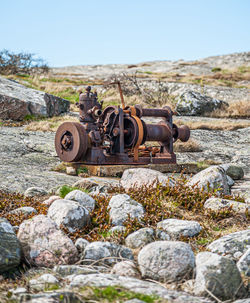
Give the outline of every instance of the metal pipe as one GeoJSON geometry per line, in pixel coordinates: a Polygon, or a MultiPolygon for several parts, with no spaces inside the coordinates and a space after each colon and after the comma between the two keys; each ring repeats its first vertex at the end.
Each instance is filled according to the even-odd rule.
{"type": "Polygon", "coordinates": [[[169,126],[167,125],[162,124],[161,126],[160,124],[154,125],[150,124],[146,124],[147,132],[146,142],[147,141],[152,141],[165,142],[163,143],[168,142],[171,140],[172,136],[172,132],[169,126]]]}
{"type": "Polygon", "coordinates": [[[141,108],[141,112],[142,116],[159,117],[164,117],[168,119],[172,116],[172,112],[170,108],[168,107],[167,107],[163,109],[153,109],[141,108]]]}

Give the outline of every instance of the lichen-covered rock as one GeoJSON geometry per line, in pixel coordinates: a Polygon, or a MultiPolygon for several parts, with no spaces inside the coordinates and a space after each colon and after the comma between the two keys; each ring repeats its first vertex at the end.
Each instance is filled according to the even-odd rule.
{"type": "Polygon", "coordinates": [[[74,232],[79,229],[89,224],[90,220],[90,215],[88,210],[77,202],[63,199],[59,200],[57,200],[52,203],[48,210],[47,214],[49,218],[56,222],[59,228],[61,224],[67,229],[71,232],[74,232]]]}
{"type": "Polygon", "coordinates": [[[106,268],[102,267],[83,265],[56,265],[53,269],[53,271],[61,276],[66,276],[84,274],[90,274],[97,273],[107,270],[106,268]]]}
{"type": "Polygon", "coordinates": [[[219,165],[225,170],[226,174],[234,180],[238,180],[243,178],[244,176],[244,172],[242,167],[233,163],[226,163],[226,164],[219,165]]]}
{"type": "Polygon", "coordinates": [[[78,295],[72,292],[66,291],[58,291],[56,292],[47,292],[35,294],[24,294],[20,295],[19,300],[18,302],[37,303],[52,303],[65,302],[80,303],[84,302],[80,299],[78,295]]]}
{"type": "Polygon", "coordinates": [[[125,276],[129,277],[140,278],[140,274],[137,268],[136,269],[136,265],[134,262],[127,260],[128,261],[123,261],[116,263],[113,267],[111,271],[111,274],[115,274],[119,276],[125,276]]]}
{"type": "Polygon", "coordinates": [[[143,206],[139,203],[132,199],[129,195],[125,194],[117,194],[119,195],[114,195],[111,199],[109,203],[109,213],[111,221],[113,225],[122,225],[125,220],[130,216],[130,218],[135,219],[135,218],[139,219],[143,216],[145,212],[143,206]]]}
{"type": "Polygon", "coordinates": [[[78,260],[78,253],[76,248],[73,243],[58,227],[54,221],[47,217],[43,215],[38,215],[29,220],[25,220],[20,226],[17,236],[21,244],[24,255],[28,262],[33,265],[40,266],[48,267],[52,267],[56,264],[72,264],[78,260]]]}
{"type": "Polygon", "coordinates": [[[172,239],[177,239],[181,237],[192,237],[198,235],[202,229],[202,228],[198,222],[194,221],[174,219],[170,218],[172,219],[166,219],[162,221],[157,224],[157,228],[161,229],[165,231],[169,234],[172,239]]]}
{"type": "Polygon", "coordinates": [[[24,194],[25,197],[43,196],[48,194],[48,193],[45,189],[38,187],[31,187],[27,189],[24,194]]]}
{"type": "Polygon", "coordinates": [[[207,246],[207,249],[214,253],[216,253],[234,259],[238,260],[250,247],[250,229],[249,229],[241,231],[237,232],[236,232],[222,237],[214,241],[207,246]]]}
{"type": "Polygon", "coordinates": [[[86,239],[80,238],[78,238],[75,243],[76,248],[77,248],[80,253],[83,252],[86,247],[89,243],[86,239]]]}
{"type": "Polygon", "coordinates": [[[207,202],[204,203],[204,207],[205,209],[209,209],[214,211],[218,211],[224,208],[230,208],[234,211],[236,212],[240,212],[245,213],[247,209],[249,213],[250,211],[250,205],[241,202],[230,200],[219,198],[211,198],[205,201],[207,202]]]}
{"type": "Polygon", "coordinates": [[[56,195],[53,195],[51,196],[47,199],[42,202],[42,204],[44,204],[48,206],[49,206],[55,201],[61,199],[61,197],[56,195]]]}
{"type": "Polygon", "coordinates": [[[112,265],[118,262],[125,260],[134,260],[132,251],[128,248],[124,246],[113,243],[107,242],[102,242],[96,241],[98,242],[93,242],[87,245],[82,255],[82,260],[83,264],[90,264],[94,263],[96,265],[101,264],[112,265]]]}
{"type": "Polygon", "coordinates": [[[226,174],[223,168],[219,166],[211,166],[194,175],[187,183],[187,185],[192,186],[196,184],[198,184],[199,189],[200,188],[205,188],[203,189],[208,190],[208,184],[210,189],[216,189],[225,194],[229,194],[229,188],[227,180],[226,174]]]}
{"type": "Polygon", "coordinates": [[[130,248],[135,249],[144,246],[149,243],[153,242],[155,238],[155,231],[151,228],[149,228],[145,227],[147,228],[142,228],[132,233],[126,237],[125,241],[125,245],[130,248]]]}
{"type": "Polygon", "coordinates": [[[146,168],[132,168],[130,169],[126,169],[124,172],[120,181],[121,186],[127,190],[131,188],[135,187],[139,188],[143,186],[149,187],[151,186],[155,187],[156,183],[158,182],[164,185],[168,184],[171,186],[175,185],[174,184],[173,180],[168,177],[162,173],[158,171],[146,168]]]}
{"type": "Polygon", "coordinates": [[[244,297],[246,293],[240,274],[235,263],[231,260],[225,257],[220,256],[216,254],[208,252],[200,252],[196,257],[196,277],[194,287],[194,294],[201,296],[207,296],[209,291],[213,295],[221,300],[227,300],[244,297]]]}
{"type": "Polygon", "coordinates": [[[35,279],[31,279],[29,282],[29,285],[32,290],[47,290],[51,288],[58,287],[60,286],[59,281],[56,277],[51,274],[44,274],[39,277],[35,279]]]}
{"type": "Polygon", "coordinates": [[[12,214],[21,215],[27,216],[32,214],[36,214],[37,212],[37,210],[36,209],[32,207],[27,206],[25,207],[21,207],[13,210],[8,213],[12,214]]]}
{"type": "Polygon", "coordinates": [[[235,183],[234,181],[230,176],[226,175],[227,181],[227,183],[230,189],[235,183]]]}
{"type": "Polygon", "coordinates": [[[189,244],[183,242],[175,241],[156,241],[145,246],[139,253],[138,258],[138,262],[141,273],[144,278],[148,278],[160,281],[176,281],[185,277],[187,279],[192,275],[195,264],[195,259],[194,254],[189,244]]]}
{"type": "Polygon", "coordinates": [[[250,277],[250,247],[240,258],[238,262],[237,261],[237,266],[240,272],[244,274],[245,276],[250,277]]]}
{"type": "Polygon", "coordinates": [[[21,246],[11,225],[6,219],[0,217],[0,273],[13,269],[19,265],[21,257],[21,246]]]}
{"type": "Polygon", "coordinates": [[[78,202],[79,204],[87,209],[88,209],[89,212],[93,211],[95,207],[95,200],[87,194],[79,190],[73,190],[66,195],[64,199],[67,200],[72,200],[78,202]]]}
{"type": "Polygon", "coordinates": [[[176,110],[179,114],[187,116],[199,116],[213,111],[216,109],[220,108],[224,105],[228,105],[226,102],[207,96],[195,91],[191,91],[189,90],[180,95],[179,99],[178,97],[178,101],[176,105],[176,110]]]}

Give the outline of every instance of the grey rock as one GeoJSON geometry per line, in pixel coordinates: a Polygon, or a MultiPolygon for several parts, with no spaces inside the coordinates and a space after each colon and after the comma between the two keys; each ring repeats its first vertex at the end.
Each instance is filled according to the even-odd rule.
{"type": "Polygon", "coordinates": [[[127,260],[128,261],[123,261],[116,263],[113,267],[111,271],[111,274],[114,274],[120,276],[125,276],[129,277],[140,278],[140,273],[138,269],[137,270],[136,265],[134,262],[127,260]]]}
{"type": "Polygon", "coordinates": [[[125,303],[142,303],[146,302],[138,299],[130,299],[132,300],[127,300],[123,302],[125,303]]]}
{"type": "Polygon", "coordinates": [[[31,207],[22,207],[15,209],[9,212],[11,214],[13,214],[20,215],[20,214],[28,216],[29,215],[38,213],[37,212],[37,210],[35,208],[31,207]]]}
{"type": "Polygon", "coordinates": [[[83,303],[82,299],[79,298],[78,295],[72,292],[66,291],[59,291],[55,292],[47,292],[35,294],[22,294],[19,298],[19,302],[36,303],[56,303],[60,302],[64,303],[68,302],[73,303],[83,303]]]}
{"type": "Polygon", "coordinates": [[[236,212],[240,212],[245,213],[247,209],[249,213],[250,211],[250,205],[249,205],[246,203],[238,202],[236,201],[219,198],[211,198],[205,201],[207,202],[204,203],[204,207],[205,209],[209,209],[214,211],[218,211],[224,208],[230,208],[234,211],[236,212]]]}
{"type": "Polygon", "coordinates": [[[165,299],[170,303],[212,303],[209,299],[197,297],[187,294],[187,293],[170,290],[159,284],[141,280],[134,278],[115,275],[109,274],[89,274],[87,275],[80,275],[74,276],[70,285],[71,288],[88,286],[97,287],[102,287],[115,286],[124,288],[132,292],[139,293],[147,295],[155,295],[165,299]]]}
{"type": "Polygon", "coordinates": [[[76,176],[77,174],[77,172],[75,168],[70,166],[67,166],[66,169],[66,173],[69,175],[76,176]]]}
{"type": "Polygon", "coordinates": [[[250,247],[240,258],[238,262],[237,261],[237,266],[240,272],[244,274],[245,276],[250,277],[250,247]]]}
{"type": "Polygon", "coordinates": [[[193,270],[195,266],[195,259],[194,254],[190,246],[184,242],[174,241],[156,241],[145,246],[139,253],[138,258],[138,262],[141,273],[144,278],[148,278],[160,281],[176,281],[185,277],[186,278],[192,276],[193,270]]]}
{"type": "Polygon", "coordinates": [[[61,197],[56,195],[53,195],[51,196],[47,199],[42,202],[42,204],[44,204],[48,206],[49,206],[55,201],[61,199],[61,197]]]}
{"type": "Polygon", "coordinates": [[[78,259],[78,253],[76,248],[71,240],[57,227],[56,223],[47,217],[43,215],[38,215],[29,220],[23,221],[19,229],[17,236],[21,244],[24,256],[30,264],[38,266],[52,267],[56,264],[70,264],[76,262],[78,259]]]}
{"type": "Polygon", "coordinates": [[[245,230],[229,234],[218,239],[214,241],[207,246],[207,249],[214,253],[225,256],[232,259],[236,259],[236,260],[244,253],[250,248],[250,229],[246,229],[248,230],[245,230]],[[237,253],[239,252],[242,254],[239,254],[237,259],[237,253]]]}
{"type": "Polygon", "coordinates": [[[167,232],[160,229],[156,229],[155,234],[157,240],[167,241],[171,240],[171,238],[169,234],[167,232]]]}
{"type": "Polygon", "coordinates": [[[194,294],[201,296],[208,296],[208,291],[221,300],[228,300],[236,298],[241,298],[246,295],[246,291],[242,282],[240,274],[235,263],[231,260],[225,257],[220,256],[216,254],[208,252],[201,252],[196,257],[196,277],[194,287],[194,294]]]}
{"type": "Polygon", "coordinates": [[[103,272],[107,271],[107,269],[103,267],[83,265],[56,265],[53,269],[53,271],[61,276],[77,275],[82,274],[90,274],[103,272]]]}
{"type": "Polygon", "coordinates": [[[224,170],[224,169],[219,166],[211,166],[194,175],[188,182],[187,185],[192,186],[196,184],[198,184],[199,189],[200,188],[204,188],[206,190],[208,189],[208,185],[209,183],[209,188],[213,189],[217,189],[225,194],[229,194],[229,187],[227,181],[226,174],[224,170]]]}
{"type": "Polygon", "coordinates": [[[143,186],[147,187],[151,186],[155,187],[157,182],[158,182],[164,185],[168,184],[171,186],[175,185],[174,184],[173,180],[169,178],[169,177],[158,171],[152,169],[144,168],[132,168],[130,169],[126,169],[124,172],[120,181],[121,186],[124,188],[129,191],[129,189],[135,187],[139,188],[143,186]]]}
{"type": "Polygon", "coordinates": [[[232,302],[235,303],[250,303],[250,298],[245,298],[247,299],[240,299],[232,302]]]}
{"type": "Polygon", "coordinates": [[[6,110],[0,112],[0,118],[3,119],[22,120],[26,115],[42,116],[51,117],[69,111],[70,103],[69,101],[40,91],[29,88],[10,80],[0,77],[0,106],[6,110]]]}
{"type": "Polygon", "coordinates": [[[43,274],[43,275],[35,279],[32,279],[29,281],[29,285],[32,290],[44,290],[49,289],[56,286],[57,287],[59,287],[59,281],[56,277],[51,274],[43,274]]]}
{"type": "Polygon", "coordinates": [[[112,229],[111,227],[109,231],[111,234],[115,234],[124,233],[126,230],[127,229],[123,226],[121,226],[117,225],[119,226],[113,226],[112,229]]]}
{"type": "Polygon", "coordinates": [[[157,228],[162,229],[168,233],[172,239],[177,239],[181,237],[192,237],[198,235],[202,229],[202,228],[198,222],[194,221],[185,220],[173,219],[165,219],[157,224],[157,228]]]}
{"type": "Polygon", "coordinates": [[[76,248],[77,248],[80,253],[83,252],[86,247],[89,243],[86,239],[80,238],[78,238],[75,243],[76,248]]]}
{"type": "Polygon", "coordinates": [[[235,183],[233,179],[229,176],[227,174],[226,179],[227,177],[227,183],[229,187],[229,188],[233,186],[235,183]]]}
{"type": "Polygon", "coordinates": [[[226,164],[220,165],[225,171],[228,176],[229,176],[234,180],[238,180],[243,178],[244,176],[244,171],[242,167],[236,164],[232,163],[228,163],[226,164]]]}
{"type": "Polygon", "coordinates": [[[78,190],[74,190],[70,192],[65,196],[66,201],[67,200],[72,200],[78,202],[79,204],[87,209],[88,209],[89,212],[93,211],[95,207],[95,200],[87,194],[82,191],[78,190]]]}
{"type": "Polygon", "coordinates": [[[130,248],[134,249],[145,246],[147,244],[154,241],[155,237],[155,231],[151,228],[149,228],[145,227],[147,228],[142,228],[132,233],[126,237],[125,241],[125,245],[130,248]]]}
{"type": "Polygon", "coordinates": [[[10,223],[4,218],[0,218],[0,273],[13,269],[19,265],[21,258],[21,249],[20,244],[12,227],[10,223]]]}
{"type": "Polygon", "coordinates": [[[132,260],[134,259],[132,251],[128,248],[124,246],[113,243],[107,242],[102,242],[96,241],[98,242],[93,242],[87,245],[82,256],[82,263],[85,264],[92,264],[97,265],[101,264],[112,265],[118,262],[125,260],[132,260]]]}
{"type": "Polygon", "coordinates": [[[52,203],[48,210],[47,214],[49,218],[56,222],[59,228],[61,224],[67,229],[71,232],[74,232],[79,229],[89,224],[90,220],[90,215],[88,210],[77,202],[69,200],[63,199],[59,200],[57,200],[52,203]]]}
{"type": "Polygon", "coordinates": [[[191,116],[197,116],[206,114],[224,106],[228,105],[226,102],[204,95],[198,92],[192,91],[188,91],[184,92],[178,99],[178,101],[176,105],[176,110],[180,115],[191,116]]]}
{"type": "Polygon", "coordinates": [[[48,192],[42,188],[38,187],[31,187],[27,189],[24,194],[25,197],[43,196],[48,194],[48,192]]]}
{"type": "Polygon", "coordinates": [[[117,194],[119,195],[114,195],[111,199],[109,203],[109,214],[113,225],[122,225],[124,221],[128,218],[129,214],[130,218],[135,219],[135,218],[139,219],[143,216],[145,212],[143,206],[139,203],[132,199],[129,195],[125,194],[117,194]]]}

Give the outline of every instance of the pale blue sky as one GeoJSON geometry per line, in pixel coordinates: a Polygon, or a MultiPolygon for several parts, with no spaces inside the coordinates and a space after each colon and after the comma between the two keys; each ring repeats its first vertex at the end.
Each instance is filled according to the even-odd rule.
{"type": "Polygon", "coordinates": [[[0,9],[1,13],[0,24],[0,50],[4,48],[17,52],[24,51],[34,53],[47,60],[50,66],[59,66],[93,64],[120,63],[134,63],[153,60],[176,60],[181,59],[190,60],[209,56],[250,50],[250,0],[137,0],[72,0],[68,1],[64,0],[1,0],[0,9]]]}

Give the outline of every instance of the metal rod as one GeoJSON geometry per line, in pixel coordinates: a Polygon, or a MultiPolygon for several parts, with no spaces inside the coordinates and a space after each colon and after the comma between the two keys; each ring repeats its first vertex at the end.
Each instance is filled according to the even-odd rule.
{"type": "Polygon", "coordinates": [[[124,153],[124,118],[123,109],[119,108],[119,121],[120,137],[119,141],[120,149],[120,153],[124,153]]]}

